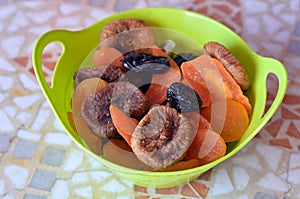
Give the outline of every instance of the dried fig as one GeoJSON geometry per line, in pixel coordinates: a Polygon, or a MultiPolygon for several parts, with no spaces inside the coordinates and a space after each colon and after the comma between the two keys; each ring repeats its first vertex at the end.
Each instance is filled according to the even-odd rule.
{"type": "Polygon", "coordinates": [[[119,80],[124,74],[120,67],[114,66],[98,66],[100,67],[86,68],[81,68],[76,71],[74,75],[75,84],[75,87],[82,81],[86,79],[95,77],[100,78],[108,82],[114,82],[119,80]]]}
{"type": "Polygon", "coordinates": [[[117,20],[112,21],[105,25],[101,32],[100,39],[102,47],[112,47],[117,49],[123,53],[129,52],[130,51],[143,49],[151,47],[156,42],[155,37],[153,32],[150,27],[145,21],[139,19],[130,18],[117,20]]]}
{"type": "Polygon", "coordinates": [[[247,90],[249,88],[250,84],[249,78],[246,72],[239,62],[235,57],[226,47],[221,44],[217,42],[209,42],[205,44],[203,49],[203,53],[209,55],[214,58],[218,59],[230,73],[238,84],[240,85],[243,90],[247,90]]]}
{"type": "Polygon", "coordinates": [[[111,97],[116,83],[109,83],[104,87],[96,92],[96,93],[91,95],[87,97],[83,104],[81,108],[81,113],[83,118],[93,133],[101,137],[109,137],[107,138],[119,137],[116,128],[115,128],[109,111],[109,107],[111,103],[111,97]]]}
{"type": "Polygon", "coordinates": [[[135,86],[128,82],[113,82],[108,84],[93,95],[91,95],[87,98],[83,104],[82,109],[82,115],[92,132],[99,136],[104,137],[112,138],[116,137],[120,137],[114,125],[110,114],[109,107],[111,104],[117,107],[129,116],[134,118],[139,119],[148,111],[150,105],[143,93],[135,86]]]}
{"type": "Polygon", "coordinates": [[[191,128],[189,121],[183,116],[179,113],[173,108],[164,106],[156,106],[151,109],[147,114],[139,123],[132,135],[131,141],[131,145],[132,149],[137,156],[140,161],[149,166],[155,170],[162,169],[167,167],[175,163],[183,158],[193,139],[191,128]]]}
{"type": "Polygon", "coordinates": [[[138,119],[138,120],[142,118],[150,108],[150,104],[145,95],[134,85],[128,82],[118,82],[114,88],[113,94],[111,100],[111,104],[114,105],[124,112],[127,116],[138,119]]]}

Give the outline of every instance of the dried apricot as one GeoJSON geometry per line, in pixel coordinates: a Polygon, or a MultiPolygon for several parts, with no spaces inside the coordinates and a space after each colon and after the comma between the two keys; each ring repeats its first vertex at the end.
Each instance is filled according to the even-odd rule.
{"type": "Polygon", "coordinates": [[[175,163],[175,164],[168,167],[164,169],[160,170],[158,170],[164,172],[177,171],[184,170],[194,168],[200,166],[200,160],[198,159],[189,159],[191,160],[184,161],[180,161],[175,163]]]}
{"type": "Polygon", "coordinates": [[[205,129],[199,128],[195,137],[186,154],[186,159],[188,160],[193,159],[197,159],[200,161],[200,165],[204,165],[214,161],[222,157],[226,154],[226,145],[222,137],[211,129],[205,129]]]}
{"type": "Polygon", "coordinates": [[[231,99],[227,99],[224,104],[224,101],[218,101],[214,102],[211,106],[207,107],[202,110],[201,114],[205,117],[210,121],[215,120],[215,122],[211,122],[212,128],[219,133],[226,142],[231,142],[239,140],[243,135],[247,129],[249,124],[249,118],[247,112],[245,108],[242,104],[237,101],[231,99]],[[225,109],[225,114],[219,112],[225,109]]]}
{"type": "Polygon", "coordinates": [[[167,57],[170,63],[170,69],[166,72],[162,74],[153,74],[152,79],[152,81],[148,89],[145,94],[149,100],[152,105],[157,104],[161,104],[166,101],[167,97],[166,93],[171,84],[175,82],[179,82],[181,78],[181,73],[179,68],[175,61],[168,55],[157,46],[153,46],[152,50],[152,54],[156,56],[162,56],[167,57]]]}
{"type": "Polygon", "coordinates": [[[111,65],[121,67],[119,68],[123,68],[122,62],[121,61],[124,57],[122,53],[116,49],[114,48],[109,47],[105,47],[99,49],[94,52],[93,58],[95,66],[107,66],[111,65]]]}
{"type": "Polygon", "coordinates": [[[135,155],[132,151],[130,146],[129,146],[125,140],[115,139],[110,139],[103,147],[103,157],[108,160],[112,162],[129,168],[136,169],[141,169],[142,165],[135,155]]]}
{"type": "Polygon", "coordinates": [[[138,123],[138,122],[135,118],[131,118],[129,117],[118,108],[116,106],[112,105],[111,104],[109,108],[113,123],[116,128],[118,132],[125,140],[128,144],[129,146],[131,143],[131,137],[138,123]]]}

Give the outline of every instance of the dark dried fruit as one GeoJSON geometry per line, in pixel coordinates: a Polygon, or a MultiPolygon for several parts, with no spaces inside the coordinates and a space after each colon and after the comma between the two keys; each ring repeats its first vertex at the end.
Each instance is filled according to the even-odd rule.
{"type": "Polygon", "coordinates": [[[108,84],[104,87],[98,91],[97,91],[95,95],[91,95],[86,99],[81,108],[83,118],[86,122],[92,132],[99,136],[104,137],[113,138],[120,137],[113,123],[109,110],[109,105],[113,104],[129,116],[134,118],[139,119],[146,114],[149,109],[150,105],[143,93],[136,87],[132,84],[128,82],[114,82],[108,84]]]}
{"type": "Polygon", "coordinates": [[[99,66],[101,67],[85,68],[80,68],[79,71],[78,69],[74,75],[75,85],[74,83],[75,87],[82,81],[86,79],[95,77],[100,78],[108,82],[114,82],[119,80],[124,74],[120,67],[114,66],[99,66]]]}
{"type": "Polygon", "coordinates": [[[83,118],[93,133],[101,137],[106,137],[110,138],[117,137],[119,136],[113,124],[109,110],[109,107],[111,103],[111,99],[114,88],[116,84],[117,83],[110,83],[98,91],[94,95],[90,95],[83,103],[82,107],[81,108],[81,113],[83,118]]]}
{"type": "Polygon", "coordinates": [[[192,53],[181,53],[177,55],[174,59],[174,61],[178,64],[176,65],[181,66],[182,63],[188,61],[190,61],[198,57],[194,54],[192,53]]]}
{"type": "Polygon", "coordinates": [[[156,41],[153,31],[150,27],[145,21],[138,19],[128,18],[130,19],[124,19],[116,20],[112,21],[105,25],[101,32],[100,38],[102,46],[115,48],[124,53],[135,50],[145,49],[146,48],[150,48],[156,41]]]}
{"type": "Polygon", "coordinates": [[[150,107],[150,104],[147,99],[145,95],[134,85],[128,82],[118,82],[114,88],[114,90],[112,94],[111,103],[113,105],[117,107],[130,117],[135,118],[139,120],[140,119],[146,114],[150,107]]]}
{"type": "Polygon", "coordinates": [[[175,82],[168,88],[167,93],[167,101],[169,102],[170,106],[171,107],[175,108],[178,112],[182,112],[199,111],[201,107],[202,103],[202,101],[198,94],[190,87],[182,83],[176,82],[175,82]]]}
{"type": "Polygon", "coordinates": [[[168,58],[163,56],[155,56],[150,54],[142,53],[137,53],[133,51],[128,53],[127,53],[121,61],[122,61],[123,66],[129,70],[132,70],[139,73],[140,72],[144,72],[154,74],[162,74],[164,73],[169,69],[170,65],[168,58]]]}
{"type": "Polygon", "coordinates": [[[210,56],[219,60],[229,72],[238,84],[240,85],[243,90],[247,90],[249,88],[250,84],[249,78],[246,72],[239,62],[234,56],[226,47],[221,44],[217,42],[209,42],[204,45],[203,52],[203,54],[211,55],[210,56]]]}
{"type": "Polygon", "coordinates": [[[169,107],[163,106],[158,106],[151,109],[144,118],[140,121],[133,134],[131,140],[131,145],[132,149],[139,159],[145,164],[151,167],[155,170],[162,169],[167,167],[175,163],[183,158],[185,153],[189,147],[193,139],[190,124],[188,120],[174,109],[169,107]]]}
{"type": "Polygon", "coordinates": [[[124,76],[120,79],[120,81],[124,81],[132,83],[134,85],[140,89],[142,93],[146,93],[151,83],[152,79],[152,75],[151,73],[143,72],[138,72],[138,73],[132,70],[131,70],[127,72],[126,72],[124,76]]]}

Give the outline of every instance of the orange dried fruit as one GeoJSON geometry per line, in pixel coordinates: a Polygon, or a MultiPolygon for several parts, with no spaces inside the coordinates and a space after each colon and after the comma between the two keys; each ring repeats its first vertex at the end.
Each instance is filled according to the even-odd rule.
{"type": "Polygon", "coordinates": [[[108,65],[116,66],[121,67],[119,68],[125,69],[123,66],[121,61],[124,57],[122,53],[116,49],[111,47],[104,47],[95,51],[93,55],[93,58],[95,66],[110,66],[108,65]]]}
{"type": "Polygon", "coordinates": [[[145,94],[152,105],[157,104],[161,104],[166,101],[167,97],[166,93],[171,84],[175,82],[179,82],[181,78],[181,73],[179,68],[175,61],[167,54],[157,46],[155,44],[152,48],[152,54],[156,56],[162,56],[167,57],[170,63],[170,67],[168,71],[162,74],[153,74],[151,84],[145,94]]]}
{"type": "Polygon", "coordinates": [[[109,108],[113,123],[116,128],[118,132],[125,140],[128,144],[129,146],[131,143],[131,137],[138,123],[138,121],[134,118],[129,117],[117,107],[111,104],[109,108]]]}
{"type": "Polygon", "coordinates": [[[184,170],[194,168],[200,166],[200,160],[198,159],[189,159],[191,160],[184,161],[180,161],[175,163],[175,164],[168,167],[164,169],[160,170],[158,170],[164,172],[177,171],[184,170]]]}
{"type": "Polygon", "coordinates": [[[214,161],[222,157],[226,154],[226,145],[222,137],[211,129],[206,129],[198,128],[197,134],[196,135],[186,154],[186,159],[189,160],[194,159],[198,159],[200,163],[200,165],[204,165],[214,161]]]}
{"type": "Polygon", "coordinates": [[[115,139],[111,139],[106,143],[104,144],[103,149],[103,157],[108,160],[112,162],[129,168],[136,169],[141,169],[142,165],[135,155],[132,151],[130,146],[129,146],[125,140],[115,139]]]}
{"type": "Polygon", "coordinates": [[[226,99],[226,101],[218,101],[214,102],[211,106],[204,108],[201,113],[205,118],[210,121],[215,120],[211,124],[212,128],[219,133],[226,142],[233,142],[239,140],[244,134],[248,127],[249,123],[249,118],[246,110],[244,106],[239,102],[232,99],[226,99]],[[225,113],[221,112],[225,110],[225,113]]]}

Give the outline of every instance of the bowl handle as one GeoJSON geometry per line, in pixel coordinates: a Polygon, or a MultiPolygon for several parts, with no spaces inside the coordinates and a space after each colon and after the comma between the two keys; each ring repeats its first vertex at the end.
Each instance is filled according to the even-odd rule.
{"type": "MultiPolygon", "coordinates": [[[[272,104],[267,111],[268,112],[264,112],[266,106],[266,99],[267,93],[265,92],[260,93],[265,96],[262,97],[265,99],[265,102],[262,107],[257,108],[261,111],[260,115],[260,119],[261,123],[263,121],[267,122],[272,116],[280,105],[285,95],[287,89],[288,83],[288,75],[286,70],[283,64],[277,60],[270,58],[260,57],[265,60],[260,63],[263,63],[259,69],[261,74],[264,74],[260,77],[265,79],[263,79],[264,82],[266,92],[267,90],[266,86],[267,84],[267,78],[269,74],[273,74],[277,77],[278,81],[278,88],[277,93],[274,100],[273,100],[272,104]]],[[[258,84],[256,89],[260,89],[258,84]]]]}
{"type": "Polygon", "coordinates": [[[59,86],[59,83],[55,82],[55,78],[53,78],[55,74],[57,66],[61,60],[64,60],[62,58],[66,56],[66,48],[71,45],[72,37],[75,37],[74,36],[73,32],[66,30],[53,30],[46,33],[39,37],[35,44],[32,55],[32,59],[34,70],[35,73],[38,81],[45,95],[48,99],[48,100],[52,101],[51,96],[53,96],[55,92],[55,88],[59,86]],[[46,81],[42,68],[42,55],[44,50],[48,44],[52,43],[53,42],[59,42],[62,47],[62,52],[58,60],[54,69],[54,73],[52,77],[51,83],[50,87],[46,81]]]}

